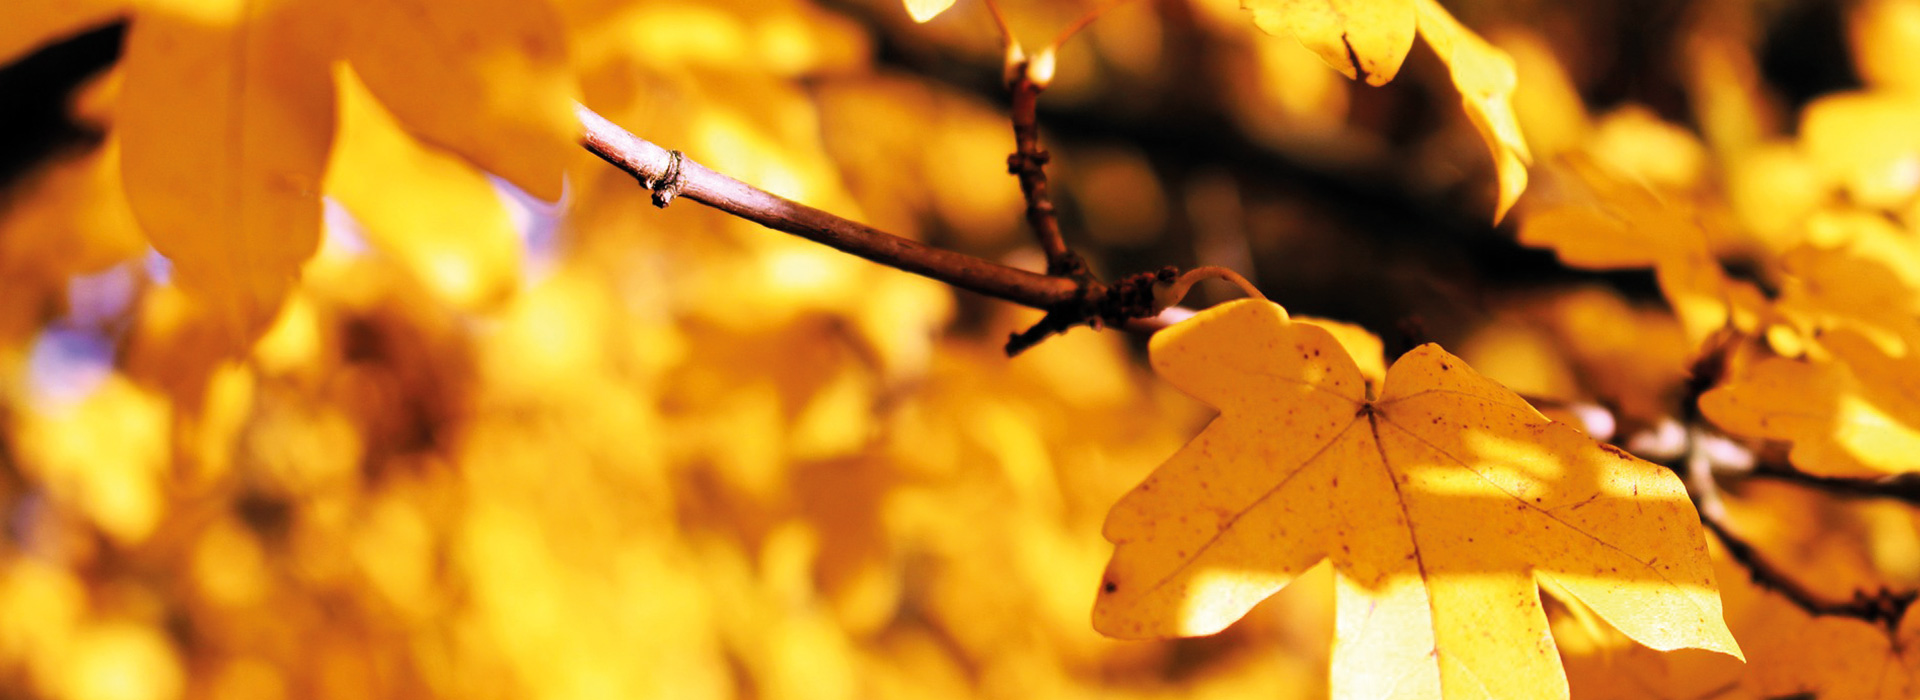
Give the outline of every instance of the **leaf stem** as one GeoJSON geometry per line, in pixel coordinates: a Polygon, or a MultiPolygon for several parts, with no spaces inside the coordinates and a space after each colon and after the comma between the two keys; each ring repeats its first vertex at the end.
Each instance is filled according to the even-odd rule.
{"type": "Polygon", "coordinates": [[[1156,294],[1158,308],[1172,307],[1180,303],[1194,285],[1207,279],[1225,279],[1235,284],[1248,298],[1267,299],[1252,283],[1239,273],[1229,268],[1218,266],[1202,266],[1190,270],[1179,276],[1164,290],[1156,294]]]}

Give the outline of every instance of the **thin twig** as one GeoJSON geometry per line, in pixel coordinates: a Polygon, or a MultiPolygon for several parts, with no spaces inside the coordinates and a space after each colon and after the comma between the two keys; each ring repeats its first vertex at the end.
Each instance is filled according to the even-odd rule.
{"type": "Polygon", "coordinates": [[[1703,512],[1702,522],[1721,541],[1729,556],[1746,568],[1753,583],[1779,594],[1809,615],[1849,617],[1880,625],[1889,630],[1896,627],[1917,596],[1912,592],[1895,592],[1884,590],[1872,595],[1856,591],[1853,601],[1839,602],[1824,600],[1762,557],[1752,545],[1732,533],[1719,518],[1707,517],[1703,512]]]}
{"type": "Polygon", "coordinates": [[[1135,274],[1107,285],[1089,276],[1052,276],[1026,271],[899,237],[757,189],[634,135],[583,106],[575,106],[583,128],[582,146],[635,178],[654,193],[655,204],[664,207],[680,196],[762,225],[806,238],[863,258],[975,292],[1047,311],[1039,325],[1011,336],[1006,350],[1012,356],[1051,334],[1079,325],[1118,325],[1149,333],[1168,324],[1154,298],[1155,287],[1172,282],[1180,273],[1173,267],[1135,274]]]}
{"type": "Polygon", "coordinates": [[[1906,473],[1877,477],[1838,477],[1817,475],[1805,472],[1786,464],[1768,461],[1757,463],[1748,474],[1753,477],[1770,479],[1815,489],[1845,497],[1891,499],[1914,505],[1920,505],[1920,473],[1906,473]]]}
{"type": "Polygon", "coordinates": [[[869,227],[752,187],[630,133],[583,106],[575,106],[584,130],[582,144],[591,152],[633,176],[655,192],[655,203],[670,202],[675,194],[762,225],[799,236],[878,263],[941,281],[967,290],[1035,308],[1050,309],[1082,299],[1088,292],[1078,280],[1039,274],[931,246],[869,227]]]}
{"type": "Polygon", "coordinates": [[[1806,587],[1793,577],[1764,558],[1754,546],[1733,533],[1728,524],[1730,517],[1720,496],[1720,487],[1710,469],[1709,460],[1700,445],[1703,430],[1696,421],[1689,431],[1685,470],[1680,470],[1690,497],[1702,522],[1722,543],[1728,555],[1748,571],[1749,578],[1756,585],[1775,592],[1809,615],[1849,617],[1880,625],[1891,633],[1917,596],[1912,592],[1894,592],[1884,588],[1875,595],[1856,590],[1851,601],[1842,602],[1826,600],[1806,587]]]}
{"type": "Polygon", "coordinates": [[[1046,87],[1034,79],[1025,62],[1013,67],[1010,72],[1011,118],[1015,139],[1016,150],[1008,159],[1008,172],[1017,176],[1026,204],[1026,218],[1048,261],[1048,274],[1057,276],[1078,277],[1086,275],[1087,268],[1083,260],[1066,246],[1060,230],[1045,168],[1051,156],[1040,144],[1037,116],[1038,96],[1046,87]]]}
{"type": "Polygon", "coordinates": [[[1004,46],[1011,52],[1017,45],[1008,22],[995,0],[985,0],[986,5],[999,32],[1004,46]]]}

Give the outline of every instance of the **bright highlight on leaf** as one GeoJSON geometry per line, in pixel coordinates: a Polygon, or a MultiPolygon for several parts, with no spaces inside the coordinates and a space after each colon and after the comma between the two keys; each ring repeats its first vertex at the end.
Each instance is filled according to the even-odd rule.
{"type": "Polygon", "coordinates": [[[1419,26],[1421,35],[1449,67],[1453,83],[1459,91],[1466,113],[1490,149],[1498,177],[1498,195],[1494,219],[1497,224],[1518,199],[1528,183],[1527,168],[1532,158],[1520,131],[1512,100],[1517,80],[1513,61],[1507,54],[1464,27],[1434,0],[1416,0],[1419,4],[1419,26]]]}
{"type": "Polygon", "coordinates": [[[1416,28],[1416,0],[1243,0],[1242,7],[1253,12],[1253,22],[1263,31],[1276,35],[1291,35],[1332,67],[1351,79],[1363,79],[1371,85],[1384,85],[1396,76],[1412,44],[1416,28]]]}
{"type": "Polygon", "coordinates": [[[1537,591],[1543,580],[1566,590],[1633,639],[1659,650],[1693,647],[1740,655],[1724,621],[1699,522],[1679,479],[1671,471],[1594,442],[1573,428],[1547,420],[1516,395],[1479,375],[1436,345],[1419,347],[1392,366],[1377,400],[1357,366],[1329,332],[1295,321],[1269,301],[1242,300],[1215,307],[1154,336],[1152,366],[1169,383],[1222,411],[1220,417],[1112,508],[1104,532],[1116,546],[1093,614],[1096,629],[1128,639],[1216,633],[1322,559],[1330,559],[1337,575],[1338,619],[1333,654],[1334,697],[1567,697],[1567,686],[1537,591]]]}
{"type": "Polygon", "coordinates": [[[909,14],[915,22],[921,23],[927,22],[945,11],[954,4],[955,0],[905,0],[905,7],[909,14]]]}
{"type": "Polygon", "coordinates": [[[1491,150],[1499,182],[1494,222],[1499,222],[1525,189],[1531,158],[1511,102],[1517,80],[1512,58],[1463,26],[1435,0],[1242,0],[1243,8],[1252,11],[1254,24],[1269,34],[1292,36],[1350,79],[1364,79],[1373,86],[1384,85],[1396,76],[1418,32],[1450,68],[1452,81],[1461,94],[1466,113],[1491,150]]]}
{"type": "Polygon", "coordinates": [[[1920,392],[1920,378],[1915,378],[1912,361],[1887,355],[1859,333],[1844,330],[1825,333],[1819,342],[1835,356],[1831,362],[1772,357],[1763,359],[1700,398],[1700,410],[1717,425],[1735,434],[1792,442],[1791,461],[1803,471],[1834,476],[1875,476],[1920,471],[1920,392]]]}

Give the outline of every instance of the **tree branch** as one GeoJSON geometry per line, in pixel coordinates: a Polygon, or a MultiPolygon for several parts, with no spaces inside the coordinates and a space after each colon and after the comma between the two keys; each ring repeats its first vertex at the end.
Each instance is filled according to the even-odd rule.
{"type": "Polygon", "coordinates": [[[1032,307],[1049,310],[1085,299],[1090,292],[1097,298],[1106,290],[1090,290],[1074,279],[1044,275],[941,249],[895,235],[774,195],[724,175],[628,132],[584,106],[575,105],[583,129],[582,146],[632,176],[654,192],[655,204],[664,207],[678,195],[770,228],[815,241],[868,260],[950,284],[963,289],[1032,307]]]}
{"type": "Polygon", "coordinates": [[[1733,534],[1719,518],[1707,517],[1703,511],[1702,523],[1721,541],[1729,556],[1746,568],[1753,583],[1781,595],[1796,607],[1813,616],[1839,616],[1853,618],[1880,625],[1890,631],[1897,626],[1916,598],[1915,592],[1895,592],[1884,589],[1875,595],[1856,590],[1853,600],[1846,602],[1827,601],[1809,590],[1762,557],[1751,544],[1733,534]]]}
{"type": "Polygon", "coordinates": [[[1075,326],[1113,324],[1149,333],[1165,326],[1153,294],[1155,285],[1172,282],[1179,274],[1173,266],[1136,274],[1106,285],[1083,271],[1077,275],[1044,275],[949,251],[898,236],[774,195],[712,170],[675,151],[669,151],[619,127],[584,106],[575,105],[583,129],[582,146],[633,177],[654,193],[654,203],[663,208],[680,196],[779,231],[790,233],[866,259],[995,298],[1047,311],[1046,316],[1031,329],[1011,336],[1005,348],[1011,357],[1050,335],[1075,326]]]}
{"type": "Polygon", "coordinates": [[[1761,461],[1747,474],[1754,478],[1766,478],[1820,490],[1839,496],[1859,498],[1880,498],[1897,500],[1912,505],[1920,505],[1920,473],[1906,473],[1874,478],[1856,477],[1834,477],[1811,474],[1785,464],[1761,461]]]}
{"type": "Polygon", "coordinates": [[[1048,261],[1048,274],[1057,276],[1078,277],[1088,274],[1086,263],[1066,245],[1060,230],[1045,168],[1051,154],[1040,144],[1037,111],[1038,96],[1044,89],[1044,85],[1034,79],[1029,62],[1024,61],[1009,67],[1009,89],[1011,93],[1011,118],[1015,139],[1016,151],[1008,157],[1008,173],[1017,175],[1026,205],[1026,218],[1048,261]]]}

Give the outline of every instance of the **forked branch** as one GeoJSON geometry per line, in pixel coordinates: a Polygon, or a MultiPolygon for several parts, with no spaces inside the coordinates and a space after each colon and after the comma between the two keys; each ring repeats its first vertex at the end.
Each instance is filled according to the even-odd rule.
{"type": "Polygon", "coordinates": [[[1012,336],[1007,345],[1008,354],[1017,354],[1046,336],[1082,324],[1109,324],[1150,329],[1159,327],[1152,317],[1161,310],[1154,293],[1156,285],[1172,282],[1179,273],[1173,268],[1138,273],[1108,285],[1085,275],[1045,275],[926,245],[760,190],[628,132],[584,106],[575,107],[583,129],[582,144],[587,150],[632,176],[653,192],[655,204],[664,207],[680,196],[768,227],[818,242],[865,259],[989,296],[1049,312],[1036,327],[1012,336]]]}
{"type": "Polygon", "coordinates": [[[1044,275],[945,250],[879,230],[753,187],[630,133],[582,105],[575,108],[584,130],[582,144],[591,152],[633,176],[655,193],[655,203],[663,207],[678,195],[778,231],[790,233],[878,263],[938,280],[969,291],[1044,310],[1080,299],[1085,293],[1073,279],[1044,275]]]}

